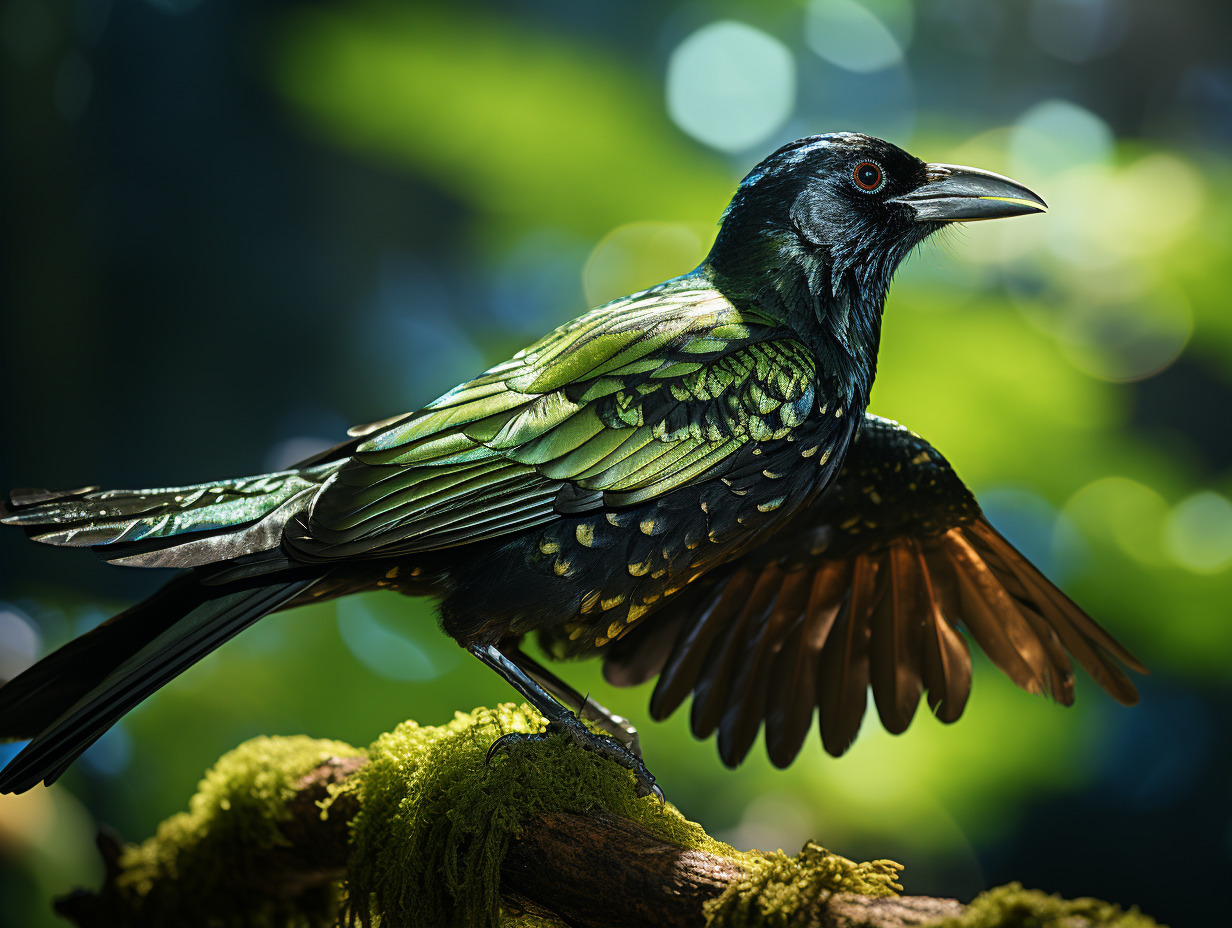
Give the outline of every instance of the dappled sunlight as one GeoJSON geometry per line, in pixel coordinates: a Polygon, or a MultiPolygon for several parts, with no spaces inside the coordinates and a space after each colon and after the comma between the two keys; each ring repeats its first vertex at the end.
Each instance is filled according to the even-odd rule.
{"type": "Polygon", "coordinates": [[[305,7],[289,15],[275,52],[275,77],[280,87],[321,133],[338,144],[424,173],[468,200],[475,208],[506,218],[601,231],[617,223],[644,218],[716,219],[729,191],[729,174],[701,151],[668,131],[660,97],[646,77],[600,50],[579,48],[567,40],[495,19],[478,19],[438,7],[429,12],[376,3],[347,10],[305,7]]]}
{"type": "MultiPolygon", "coordinates": [[[[1123,872],[1105,893],[1139,901],[1142,846],[1183,846],[1217,867],[1230,863],[1232,814],[1225,800],[1232,651],[1232,299],[1232,184],[1228,60],[1208,50],[1227,17],[1215,0],[1188,0],[1175,18],[1111,0],[913,3],[908,0],[801,0],[792,4],[482,5],[396,2],[233,4],[156,0],[140,5],[89,3],[61,23],[38,3],[13,4],[0,20],[0,53],[34,83],[4,118],[13,236],[5,256],[8,423],[4,486],[151,485],[282,468],[345,439],[346,426],[416,408],[593,306],[689,271],[705,258],[734,185],[763,154],[801,135],[843,129],[882,134],[928,161],[971,165],[1012,176],[1048,201],[1047,214],[949,227],[914,250],[887,300],[871,411],[899,421],[937,446],[978,497],[990,522],[1149,667],[1139,707],[1121,708],[1079,671],[1070,709],[1021,692],[978,655],[971,701],[958,723],[943,726],[923,703],[905,735],[886,734],[871,699],[855,746],[837,761],[824,752],[815,727],[792,767],[774,769],[760,741],[735,772],[688,732],[688,703],[661,724],[648,717],[650,687],[608,687],[596,662],[555,665],[553,670],[638,726],[649,765],[681,811],[730,843],[795,852],[807,837],[843,853],[908,858],[907,888],[971,892],[1023,866],[1042,883],[1070,875],[1048,856],[1058,842],[1123,872]]],[[[92,835],[101,821],[137,839],[182,803],[208,763],[256,733],[307,734],[365,744],[407,718],[437,725],[458,711],[514,698],[509,688],[441,632],[433,603],[380,591],[267,617],[137,707],[53,787],[0,798],[0,892],[0,921],[50,925],[46,897],[99,877],[92,835]]],[[[149,592],[158,579],[36,549],[11,531],[0,595],[0,680],[149,592]]]]}

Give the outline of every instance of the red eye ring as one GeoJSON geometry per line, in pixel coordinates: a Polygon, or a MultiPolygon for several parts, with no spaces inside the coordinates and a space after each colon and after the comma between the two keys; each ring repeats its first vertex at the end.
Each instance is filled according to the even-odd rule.
{"type": "Polygon", "coordinates": [[[856,165],[853,171],[853,179],[856,185],[864,192],[872,193],[881,189],[885,183],[885,178],[883,170],[877,163],[870,161],[863,161],[856,165]]]}

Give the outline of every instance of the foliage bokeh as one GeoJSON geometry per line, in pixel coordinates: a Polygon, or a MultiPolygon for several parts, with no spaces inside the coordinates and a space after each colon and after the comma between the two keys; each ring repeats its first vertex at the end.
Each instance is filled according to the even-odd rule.
{"type": "MultiPolygon", "coordinates": [[[[943,450],[1000,528],[1152,668],[1140,707],[1122,710],[1084,679],[1069,711],[1024,695],[982,663],[967,716],[949,728],[923,714],[903,737],[867,724],[850,755],[834,762],[814,742],[788,771],[775,771],[760,751],[735,772],[687,733],[683,713],[660,725],[646,718],[647,690],[612,691],[589,664],[563,669],[573,684],[634,719],[652,766],[676,805],[735,846],[794,849],[814,837],[850,856],[904,859],[907,891],[966,895],[1013,878],[1052,891],[1136,903],[1165,922],[1200,923],[1202,900],[1179,896],[1157,876],[1157,852],[1230,863],[1232,600],[1232,323],[1225,273],[1232,254],[1232,69],[1226,46],[1232,12],[1220,1],[1008,0],[798,0],[664,4],[297,2],[290,0],[9,0],[0,6],[0,197],[4,484],[142,486],[182,483],[279,467],[337,439],[346,426],[415,407],[589,306],[691,268],[703,255],[733,184],[764,152],[797,135],[842,128],[881,133],[923,157],[1001,170],[1037,189],[1052,206],[1048,216],[956,228],[911,257],[890,293],[873,411],[904,421],[943,450]]],[[[185,803],[202,771],[221,753],[251,735],[303,733],[364,744],[406,718],[438,724],[458,709],[509,699],[509,690],[439,633],[428,603],[375,594],[269,617],[140,706],[53,788],[0,799],[0,921],[50,925],[49,896],[99,877],[91,836],[99,821],[136,840],[185,803]]],[[[85,552],[43,550],[0,532],[0,679],[154,587],[155,576],[103,567],[85,552]]]]}

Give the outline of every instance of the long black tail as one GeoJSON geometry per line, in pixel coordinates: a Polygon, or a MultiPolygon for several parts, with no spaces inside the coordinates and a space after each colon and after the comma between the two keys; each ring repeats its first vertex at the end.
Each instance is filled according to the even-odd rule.
{"type": "Polygon", "coordinates": [[[315,577],[285,579],[242,587],[204,585],[194,571],[174,579],[154,595],[72,641],[26,670],[0,689],[0,740],[33,739],[0,774],[0,793],[23,792],[41,781],[51,784],[87,748],[130,709],[187,668],[263,616],[283,606],[315,582],[315,577]]]}

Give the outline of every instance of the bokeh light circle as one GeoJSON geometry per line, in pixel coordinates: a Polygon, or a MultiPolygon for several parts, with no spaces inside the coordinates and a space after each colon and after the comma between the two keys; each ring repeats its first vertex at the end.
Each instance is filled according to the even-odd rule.
{"type": "Polygon", "coordinates": [[[1164,547],[1171,560],[1194,573],[1207,574],[1222,572],[1232,565],[1232,501],[1216,491],[1202,490],[1180,501],[1168,515],[1164,528],[1164,547]]]}
{"type": "Polygon", "coordinates": [[[863,3],[852,0],[812,0],[807,7],[805,25],[805,42],[819,57],[843,69],[859,73],[872,73],[903,62],[905,46],[910,42],[914,25],[914,15],[910,3],[905,0],[867,0],[863,3]]]}
{"type": "Polygon", "coordinates": [[[632,293],[687,272],[697,266],[704,257],[713,233],[711,229],[694,224],[647,221],[624,224],[609,232],[595,247],[587,261],[583,273],[584,294],[588,305],[597,306],[626,294],[632,293]]]}
{"type": "Polygon", "coordinates": [[[1012,176],[1021,179],[1056,175],[1085,164],[1104,164],[1111,160],[1115,142],[1111,127],[1096,114],[1067,100],[1049,99],[1032,106],[1019,117],[1011,133],[1009,143],[1010,168],[1012,176]]]}
{"type": "Polygon", "coordinates": [[[667,109],[672,120],[688,135],[720,151],[739,152],[757,145],[783,126],[793,112],[796,96],[796,63],[790,50],[773,36],[742,22],[723,20],[705,25],[684,39],[672,52],[668,63],[666,85],[667,109]]]}
{"type": "Polygon", "coordinates": [[[1184,349],[1193,331],[1193,313],[1183,294],[1154,291],[1133,302],[1102,302],[1094,300],[1077,303],[1059,318],[1059,334],[1065,355],[1076,367],[1093,376],[1115,382],[1135,381],[1156,374],[1174,362],[1184,349]]]}
{"type": "Polygon", "coordinates": [[[1078,490],[1063,507],[1063,514],[1075,523],[1087,537],[1113,544],[1135,561],[1143,565],[1160,566],[1165,560],[1162,544],[1162,526],[1169,512],[1168,504],[1157,491],[1135,480],[1120,476],[1109,476],[1095,480],[1078,490]]]}

